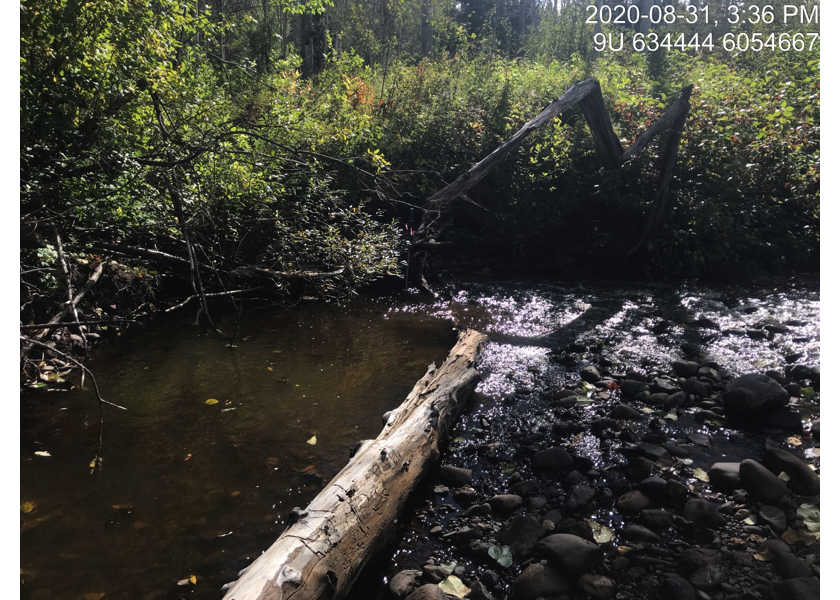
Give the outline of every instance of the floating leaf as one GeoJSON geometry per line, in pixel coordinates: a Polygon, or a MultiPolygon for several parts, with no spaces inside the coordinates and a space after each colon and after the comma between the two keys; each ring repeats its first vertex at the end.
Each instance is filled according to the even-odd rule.
{"type": "Polygon", "coordinates": [[[790,444],[796,446],[800,446],[802,443],[800,436],[796,435],[788,437],[786,441],[790,444]]]}
{"type": "Polygon", "coordinates": [[[758,553],[754,554],[754,559],[761,561],[768,561],[772,560],[777,557],[768,549],[770,548],[765,548],[765,549],[758,553]]]}
{"type": "Polygon", "coordinates": [[[757,521],[752,514],[744,519],[744,523],[750,525],[756,525],[757,521]]]}
{"type": "Polygon", "coordinates": [[[664,416],[664,419],[676,421],[678,418],[678,416],[674,413],[669,413],[664,416]]]}
{"type": "Polygon", "coordinates": [[[37,451],[36,450],[35,455],[45,457],[51,457],[52,455],[47,451],[37,451]]]}
{"type": "Polygon", "coordinates": [[[785,472],[783,471],[779,473],[778,478],[786,482],[790,480],[790,476],[785,472]]]}
{"type": "Polygon", "coordinates": [[[188,453],[185,458],[184,460],[185,462],[191,459],[192,455],[191,453],[188,453]]]}
{"type": "Polygon", "coordinates": [[[820,531],[820,510],[818,506],[810,503],[806,503],[801,505],[796,513],[803,517],[804,524],[805,524],[809,531],[814,532],[820,531]]]}
{"type": "Polygon", "coordinates": [[[813,388],[811,387],[804,387],[806,388],[802,388],[801,393],[803,398],[810,400],[811,399],[815,396],[815,392],[813,388]]]}
{"type": "Polygon", "coordinates": [[[488,552],[489,556],[495,560],[501,567],[507,568],[511,566],[513,561],[512,555],[508,546],[504,546],[494,545],[489,548],[488,552]]]}
{"type": "Polygon", "coordinates": [[[448,574],[451,574],[458,565],[459,564],[455,561],[451,561],[453,562],[445,563],[441,563],[440,567],[448,574]]]}
{"type": "Polygon", "coordinates": [[[197,583],[197,579],[195,575],[191,575],[188,581],[194,585],[197,583]]]}
{"type": "Polygon", "coordinates": [[[36,504],[28,501],[21,504],[20,509],[21,513],[26,514],[33,512],[36,508],[36,504]]]}
{"type": "Polygon", "coordinates": [[[683,465],[689,466],[693,464],[694,462],[692,459],[688,458],[683,458],[685,459],[680,459],[683,465]]]}
{"type": "Polygon", "coordinates": [[[547,531],[552,531],[556,528],[554,522],[548,519],[544,519],[542,523],[544,527],[547,531]]]}
{"type": "Polygon", "coordinates": [[[447,594],[453,595],[459,598],[463,598],[470,592],[470,588],[466,587],[460,579],[454,575],[450,575],[444,580],[438,584],[440,589],[447,594]]]}
{"type": "Polygon", "coordinates": [[[317,443],[317,439],[315,435],[314,435],[309,439],[308,439],[306,443],[309,445],[314,445],[317,443]]]}
{"type": "Polygon", "coordinates": [[[609,528],[595,521],[589,521],[589,524],[593,531],[593,537],[597,543],[602,544],[611,542],[615,537],[614,532],[609,528]]]}
{"type": "Polygon", "coordinates": [[[707,473],[703,469],[699,468],[695,468],[693,474],[694,477],[699,480],[704,482],[709,483],[709,477],[707,473]]]}
{"type": "Polygon", "coordinates": [[[818,539],[818,534],[810,533],[806,533],[788,528],[781,536],[782,540],[791,545],[809,546],[818,539]]]}
{"type": "Polygon", "coordinates": [[[218,403],[219,402],[217,399],[211,398],[209,400],[208,398],[205,402],[206,405],[214,405],[218,403]]]}
{"type": "Polygon", "coordinates": [[[515,471],[517,467],[517,463],[513,461],[505,462],[500,464],[501,469],[503,474],[507,475],[511,475],[515,471]]]}

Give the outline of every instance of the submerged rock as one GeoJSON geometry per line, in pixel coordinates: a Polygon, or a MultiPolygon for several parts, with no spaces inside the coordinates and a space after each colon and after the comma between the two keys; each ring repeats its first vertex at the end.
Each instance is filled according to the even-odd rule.
{"type": "Polygon", "coordinates": [[[789,402],[790,398],[789,394],[778,382],[763,374],[754,373],[739,377],[731,382],[727,387],[724,396],[724,403],[727,413],[742,418],[755,417],[763,417],[786,406],[789,402]]]}

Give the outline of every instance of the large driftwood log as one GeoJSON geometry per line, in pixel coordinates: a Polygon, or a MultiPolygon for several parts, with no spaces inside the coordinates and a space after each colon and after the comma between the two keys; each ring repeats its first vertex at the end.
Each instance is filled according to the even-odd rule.
{"type": "Polygon", "coordinates": [[[347,594],[366,563],[381,550],[393,532],[398,518],[408,497],[429,467],[439,456],[439,441],[446,437],[454,419],[477,383],[479,377],[474,365],[486,341],[486,335],[470,330],[462,333],[440,369],[432,365],[400,406],[389,414],[384,428],[376,440],[364,442],[349,463],[312,502],[304,511],[296,511],[297,518],[272,546],[250,566],[225,595],[225,600],[338,600],[347,594]]]}

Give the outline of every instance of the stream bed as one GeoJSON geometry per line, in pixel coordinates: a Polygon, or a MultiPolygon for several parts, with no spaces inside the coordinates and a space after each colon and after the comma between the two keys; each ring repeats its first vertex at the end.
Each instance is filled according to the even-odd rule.
{"type": "MultiPolygon", "coordinates": [[[[382,414],[399,404],[432,360],[440,364],[456,337],[453,327],[478,329],[491,335],[481,366],[483,378],[468,409],[458,420],[441,462],[473,470],[470,500],[441,484],[435,467],[410,501],[394,543],[363,572],[350,598],[390,598],[387,584],[399,571],[418,570],[418,584],[434,580],[423,567],[444,565],[468,582],[491,581],[486,591],[499,600],[510,592],[515,577],[527,564],[495,568],[494,576],[483,576],[495,563],[456,542],[457,531],[477,518],[475,507],[532,475],[527,464],[535,453],[564,439],[556,423],[568,423],[574,440],[563,441],[586,466],[580,484],[612,464],[624,469],[622,446],[636,447],[646,432],[631,440],[621,430],[599,437],[575,426],[606,417],[623,400],[617,385],[634,376],[668,379],[673,360],[695,357],[724,381],[747,373],[777,371],[782,377],[794,364],[819,366],[819,286],[796,282],[765,289],[593,283],[566,286],[552,283],[473,280],[454,287],[448,296],[429,300],[416,296],[360,301],[342,307],[310,303],[291,309],[246,310],[234,348],[226,346],[235,329],[235,315],[222,320],[219,333],[191,324],[185,314],[162,317],[108,345],[91,362],[104,398],[129,409],[128,413],[105,407],[100,470],[91,474],[100,432],[96,397],[88,391],[23,391],[21,398],[21,597],[37,599],[212,598],[283,531],[290,509],[305,506],[345,463],[355,442],[378,435],[382,414]],[[581,387],[580,371],[590,365],[617,387],[581,387]],[[579,390],[572,404],[560,402],[562,390],[579,390]]],[[[639,400],[625,401],[652,421],[662,418],[669,436],[705,435],[710,443],[687,444],[690,469],[708,470],[714,462],[759,457],[769,436],[819,465],[819,448],[809,430],[819,418],[819,382],[792,402],[802,416],[804,432],[734,429],[722,419],[696,420],[696,404],[669,412],[639,400]]],[[[555,485],[538,475],[539,491],[526,496],[528,515],[563,509],[572,480],[555,485]],[[533,497],[547,501],[534,510],[533,497]]],[[[621,513],[605,505],[585,504],[584,516],[618,532],[625,524],[621,513]]],[[[614,575],[623,598],[648,598],[646,588],[614,575]]],[[[482,521],[493,542],[506,518],[482,521]]]]}

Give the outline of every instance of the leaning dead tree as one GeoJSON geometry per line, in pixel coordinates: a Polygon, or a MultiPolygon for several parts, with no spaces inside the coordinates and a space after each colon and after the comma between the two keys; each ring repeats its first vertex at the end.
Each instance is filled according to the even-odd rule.
{"type": "Polygon", "coordinates": [[[417,245],[433,246],[435,238],[445,229],[444,219],[452,202],[479,182],[513,150],[520,146],[528,135],[543,126],[555,117],[576,105],[581,107],[594,140],[596,150],[605,168],[616,169],[642,151],[659,134],[666,135],[657,194],[653,201],[642,237],[632,253],[643,247],[651,249],[655,246],[657,232],[665,211],[671,177],[675,163],[679,143],[689,110],[689,101],[693,88],[692,84],[683,88],[679,97],[650,128],[638,137],[634,144],[625,150],[622,146],[610,122],[599,85],[594,79],[589,78],[570,87],[567,91],[493,151],[450,184],[428,199],[423,220],[417,232],[417,245]]]}
{"type": "Polygon", "coordinates": [[[363,442],[350,461],[304,510],[293,510],[293,522],[271,547],[248,567],[242,576],[227,592],[224,600],[338,600],[347,594],[367,562],[381,550],[393,533],[399,516],[410,494],[439,454],[439,449],[451,426],[480,378],[474,366],[488,338],[479,332],[468,330],[461,333],[457,342],[440,368],[432,364],[401,405],[388,414],[384,428],[376,439],[363,442]]]}

